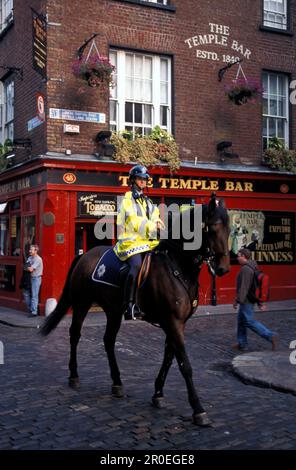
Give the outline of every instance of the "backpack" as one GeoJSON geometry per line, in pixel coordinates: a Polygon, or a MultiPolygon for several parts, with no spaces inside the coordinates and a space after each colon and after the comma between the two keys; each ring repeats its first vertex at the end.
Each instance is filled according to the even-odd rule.
{"type": "Polygon", "coordinates": [[[269,279],[269,275],[260,270],[256,269],[254,272],[253,280],[248,294],[248,300],[254,303],[261,304],[269,300],[270,292],[270,284],[269,279]]]}

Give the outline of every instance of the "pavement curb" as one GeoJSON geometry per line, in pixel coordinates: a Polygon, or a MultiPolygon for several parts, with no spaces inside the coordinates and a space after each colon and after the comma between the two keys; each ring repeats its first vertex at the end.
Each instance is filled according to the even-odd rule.
{"type": "Polygon", "coordinates": [[[258,352],[246,353],[235,357],[231,362],[232,371],[243,383],[264,388],[270,388],[274,390],[295,395],[296,395],[296,367],[289,363],[289,352],[282,351],[280,352],[273,352],[258,352]]]}
{"type": "MultiPolygon", "coordinates": [[[[5,315],[5,320],[1,318],[1,313],[0,316],[0,323],[6,326],[24,328],[35,328],[37,329],[41,327],[46,317],[44,316],[38,316],[37,321],[38,319],[39,323],[35,323],[36,319],[32,318],[28,319],[24,316],[22,311],[17,313],[13,312],[13,314],[9,313],[5,315]],[[12,317],[11,319],[8,317],[12,317]]],[[[216,317],[228,315],[235,315],[238,313],[233,310],[232,311],[202,312],[196,311],[192,316],[193,319],[208,317],[216,317]]],[[[102,323],[106,316],[101,312],[96,312],[90,321],[90,316],[87,316],[85,321],[83,327],[94,326],[102,323]]],[[[255,311],[255,316],[256,314],[260,315],[272,313],[277,313],[281,314],[295,311],[295,306],[281,307],[272,308],[263,312],[255,311]]],[[[68,322],[72,316],[67,314],[63,321],[56,327],[62,326],[66,326],[63,322],[68,319],[68,322]]],[[[92,314],[94,312],[89,312],[92,314]]]]}

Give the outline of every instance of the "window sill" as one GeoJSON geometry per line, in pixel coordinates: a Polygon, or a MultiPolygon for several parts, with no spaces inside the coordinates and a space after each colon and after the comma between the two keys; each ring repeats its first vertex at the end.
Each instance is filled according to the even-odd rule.
{"type": "Polygon", "coordinates": [[[0,41],[5,37],[7,33],[11,28],[14,24],[14,20],[12,18],[10,21],[0,33],[0,41]]]}
{"type": "Polygon", "coordinates": [[[289,36],[293,36],[294,34],[291,30],[285,29],[281,29],[270,27],[264,25],[260,25],[259,28],[260,31],[269,32],[273,33],[278,34],[289,36]]]}
{"type": "Polygon", "coordinates": [[[172,5],[166,5],[149,2],[142,0],[114,0],[112,1],[117,1],[129,3],[140,6],[142,6],[150,8],[154,8],[170,12],[174,12],[176,11],[176,7],[172,5]]]}

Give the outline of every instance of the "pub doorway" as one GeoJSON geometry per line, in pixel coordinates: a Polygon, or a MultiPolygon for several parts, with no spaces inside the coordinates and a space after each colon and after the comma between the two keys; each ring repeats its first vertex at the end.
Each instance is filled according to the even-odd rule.
{"type": "Polygon", "coordinates": [[[114,239],[109,239],[99,240],[95,235],[95,227],[96,221],[86,222],[77,222],[75,228],[75,256],[85,253],[91,249],[96,246],[112,246],[114,243],[114,239]]]}

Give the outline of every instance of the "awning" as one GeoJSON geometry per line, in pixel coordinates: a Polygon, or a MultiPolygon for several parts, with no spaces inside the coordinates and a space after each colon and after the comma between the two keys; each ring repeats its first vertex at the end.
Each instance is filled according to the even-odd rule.
{"type": "Polygon", "coordinates": [[[8,203],[6,202],[4,203],[0,203],[0,214],[3,214],[5,211],[8,203]]]}

